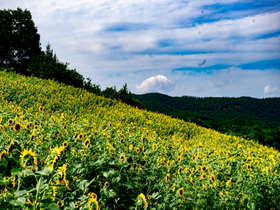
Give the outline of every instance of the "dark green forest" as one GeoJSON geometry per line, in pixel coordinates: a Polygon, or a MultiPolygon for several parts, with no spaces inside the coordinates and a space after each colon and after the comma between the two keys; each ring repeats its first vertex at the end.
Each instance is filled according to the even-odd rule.
{"type": "Polygon", "coordinates": [[[231,98],[227,97],[207,97],[203,98],[190,96],[174,97],[157,93],[147,93],[149,94],[137,95],[133,95],[133,97],[143,103],[147,110],[164,114],[187,121],[195,123],[202,126],[216,130],[222,133],[239,136],[255,140],[262,144],[275,147],[275,148],[280,149],[280,98],[269,98],[259,99],[248,97],[231,98]]]}
{"type": "Polygon", "coordinates": [[[85,89],[90,92],[95,94],[104,96],[113,99],[118,100],[135,107],[143,108],[143,105],[139,101],[132,98],[132,94],[127,88],[126,84],[118,91],[115,86],[106,88],[102,91],[100,86],[92,83],[90,78],[85,78],[74,69],[68,69],[69,63],[60,62],[49,43],[46,47],[46,51],[42,50],[40,42],[40,36],[31,15],[30,11],[18,8],[17,10],[0,10],[0,26],[1,24],[0,32],[0,70],[10,71],[28,76],[33,76],[45,79],[51,79],[72,86],[85,89]]]}

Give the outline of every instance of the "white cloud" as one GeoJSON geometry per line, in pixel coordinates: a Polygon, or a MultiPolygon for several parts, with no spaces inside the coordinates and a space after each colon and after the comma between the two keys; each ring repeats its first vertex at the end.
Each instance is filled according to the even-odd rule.
{"type": "Polygon", "coordinates": [[[136,88],[139,93],[150,92],[159,92],[171,90],[169,89],[172,88],[173,84],[168,78],[162,75],[157,75],[155,76],[150,77],[143,81],[140,85],[136,85],[136,88]]]}
{"type": "Polygon", "coordinates": [[[273,87],[270,85],[268,85],[264,87],[264,93],[265,95],[273,93],[280,93],[280,89],[277,87],[273,87]]]}

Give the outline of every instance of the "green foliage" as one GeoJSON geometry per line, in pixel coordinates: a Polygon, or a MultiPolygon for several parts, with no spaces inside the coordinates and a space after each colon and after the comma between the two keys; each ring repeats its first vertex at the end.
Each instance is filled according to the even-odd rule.
{"type": "Polygon", "coordinates": [[[247,97],[233,98],[225,98],[227,97],[219,98],[211,97],[201,98],[188,96],[178,97],[172,97],[157,93],[148,93],[150,94],[137,95],[133,95],[133,98],[141,101],[148,110],[166,114],[176,118],[183,119],[183,120],[193,122],[204,127],[214,129],[220,132],[243,137],[253,139],[265,145],[268,145],[280,149],[280,134],[279,136],[280,128],[280,98],[271,98],[259,99],[247,97]]]}
{"type": "Polygon", "coordinates": [[[59,82],[77,87],[83,88],[84,86],[84,77],[78,73],[75,69],[71,70],[72,69],[68,69],[68,63],[63,63],[59,61],[56,55],[51,48],[50,44],[48,44],[45,52],[41,52],[33,56],[31,63],[29,66],[29,74],[33,75],[40,78],[47,79],[53,79],[59,82]]]}
{"type": "Polygon", "coordinates": [[[18,8],[17,10],[0,10],[0,26],[1,24],[0,33],[0,66],[6,68],[10,68],[19,73],[23,74],[27,74],[28,65],[33,55],[40,52],[40,42],[39,44],[40,37],[38,33],[32,18],[30,11],[18,8]]]}

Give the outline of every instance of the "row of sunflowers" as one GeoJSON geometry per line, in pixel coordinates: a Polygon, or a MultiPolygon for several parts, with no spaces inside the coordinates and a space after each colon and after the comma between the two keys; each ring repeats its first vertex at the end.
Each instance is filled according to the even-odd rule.
{"type": "Polygon", "coordinates": [[[280,152],[276,150],[239,137],[225,135],[202,127],[163,115],[133,108],[122,103],[94,95],[84,90],[65,85],[49,80],[44,80],[33,77],[27,77],[3,71],[0,74],[0,209],[157,209],[280,209],[280,152]]]}

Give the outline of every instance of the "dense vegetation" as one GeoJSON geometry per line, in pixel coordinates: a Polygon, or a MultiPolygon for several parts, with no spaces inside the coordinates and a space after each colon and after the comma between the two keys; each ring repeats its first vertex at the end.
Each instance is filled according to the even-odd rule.
{"type": "Polygon", "coordinates": [[[133,108],[118,101],[108,99],[92,94],[87,91],[50,80],[45,80],[2,71],[0,77],[0,209],[143,209],[151,209],[155,210],[166,209],[268,209],[275,210],[280,208],[280,152],[272,148],[239,137],[226,135],[171,117],[133,108]]]}
{"type": "Polygon", "coordinates": [[[280,150],[280,98],[272,98],[258,99],[249,97],[229,98],[224,97],[222,98],[209,97],[203,98],[187,96],[179,97],[172,97],[157,93],[147,93],[149,94],[137,95],[133,95],[134,98],[139,100],[143,103],[147,110],[166,114],[176,118],[182,119],[186,121],[194,122],[205,127],[214,129],[220,132],[243,137],[253,139],[263,144],[275,147],[280,150]]]}
{"type": "Polygon", "coordinates": [[[12,71],[23,75],[32,76],[30,75],[45,79],[52,79],[66,84],[85,89],[90,92],[93,93],[114,99],[119,100],[132,106],[142,108],[142,104],[138,101],[133,99],[131,94],[126,85],[126,83],[118,92],[115,87],[109,87],[102,91],[100,86],[92,83],[90,78],[85,78],[74,69],[69,69],[68,67],[69,63],[60,62],[56,55],[51,48],[50,44],[48,44],[45,51],[42,50],[40,44],[40,36],[38,33],[32,18],[30,11],[18,8],[17,10],[0,10],[0,23],[1,27],[0,32],[0,70],[12,71]]]}

